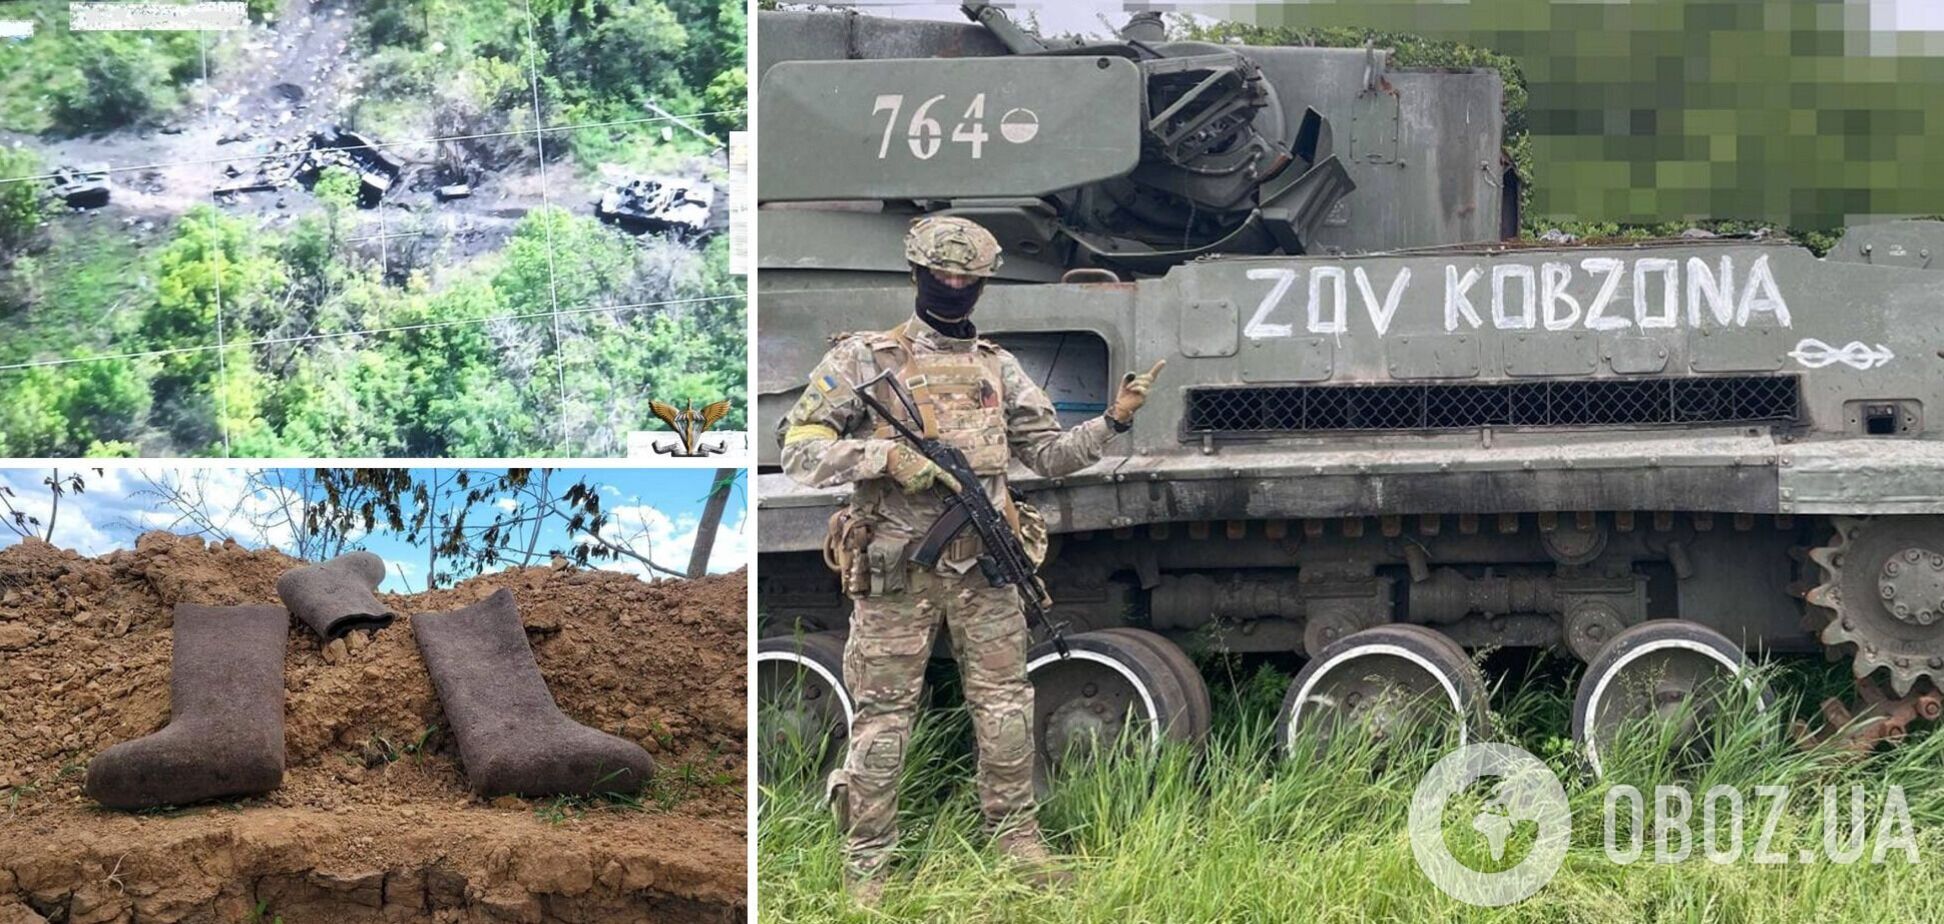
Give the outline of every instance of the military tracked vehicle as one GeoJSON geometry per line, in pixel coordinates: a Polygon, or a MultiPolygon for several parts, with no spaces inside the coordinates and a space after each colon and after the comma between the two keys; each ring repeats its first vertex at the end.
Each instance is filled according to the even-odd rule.
{"type": "Polygon", "coordinates": [[[55,169],[51,176],[51,185],[54,195],[66,206],[73,209],[92,209],[107,206],[110,196],[109,167],[105,164],[91,164],[79,167],[65,165],[55,169]]]}
{"type": "Polygon", "coordinates": [[[681,237],[698,239],[710,235],[717,219],[715,187],[710,183],[686,181],[669,177],[631,177],[608,188],[597,202],[595,209],[597,217],[632,233],[670,233],[681,237]]]}
{"type": "MultiPolygon", "coordinates": [[[[1495,72],[1393,67],[1385,50],[1265,47],[1166,41],[1154,16],[1139,15],[1117,39],[1084,45],[1042,42],[984,3],[966,3],[969,24],[888,20],[844,12],[760,13],[760,421],[772,430],[836,333],[887,329],[908,317],[913,300],[898,240],[915,214],[972,217],[999,237],[1005,262],[974,315],[982,335],[1015,352],[1072,424],[1101,412],[1120,373],[1168,360],[1154,396],[1102,463],[1062,479],[1013,474],[1053,532],[1044,575],[1074,651],[1063,659],[1042,643],[1030,660],[1043,764],[1122,735],[1197,741],[1209,730],[1208,693],[1186,650],[1297,654],[1307,659],[1283,703],[1278,732],[1423,718],[1420,693],[1461,724],[1481,714],[1486,690],[1467,649],[1552,647],[1584,662],[1571,729],[1593,762],[1623,724],[1667,715],[1712,685],[1746,683],[1752,653],[1827,653],[1851,661],[1880,738],[1937,713],[1944,656],[1944,231],[1935,221],[1852,227],[1825,257],[1772,237],[1559,246],[1517,240],[1519,189],[1502,153],[1501,79],[1495,72]]],[[[759,678],[766,742],[794,735],[840,744],[851,713],[841,655],[848,606],[818,550],[841,493],[803,489],[776,471],[777,447],[763,442],[759,678]]]]}

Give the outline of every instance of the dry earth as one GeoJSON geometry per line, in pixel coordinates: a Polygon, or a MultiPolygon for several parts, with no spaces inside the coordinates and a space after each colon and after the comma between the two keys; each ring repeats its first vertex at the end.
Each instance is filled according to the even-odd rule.
{"type": "Polygon", "coordinates": [[[532,922],[741,921],[745,912],[745,573],[651,585],[624,574],[557,567],[516,570],[476,578],[451,589],[384,598],[402,618],[370,637],[360,633],[320,651],[316,637],[293,623],[285,662],[287,767],[282,789],[253,799],[135,814],[103,810],[81,791],[87,760],[107,746],[158,730],[168,722],[172,604],[275,603],[274,579],[296,563],[281,554],[151,532],[134,549],[91,559],[31,541],[0,551],[0,922],[205,922],[528,921],[532,922]],[[411,632],[410,615],[468,605],[503,587],[514,593],[543,674],[562,710],[578,721],[640,743],[655,754],[661,771],[639,806],[568,801],[481,800],[469,793],[411,632]]]}

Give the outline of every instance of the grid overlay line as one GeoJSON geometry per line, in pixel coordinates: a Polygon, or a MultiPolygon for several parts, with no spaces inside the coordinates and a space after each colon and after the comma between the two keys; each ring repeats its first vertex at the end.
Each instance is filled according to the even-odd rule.
{"type": "MultiPolygon", "coordinates": [[[[217,424],[223,448],[221,457],[228,458],[231,454],[231,441],[228,429],[227,382],[224,311],[222,294],[223,246],[222,236],[218,235],[215,242],[214,260],[215,264],[212,274],[213,291],[215,299],[215,316],[214,320],[218,374],[216,383],[217,413],[217,424]]],[[[202,88],[205,95],[205,119],[210,115],[210,102],[213,98],[208,69],[207,51],[208,31],[198,31],[202,70],[202,88]]],[[[212,192],[212,201],[216,198],[212,192]]]]}
{"type": "Polygon", "coordinates": [[[569,432],[567,416],[568,406],[565,378],[565,356],[558,313],[557,278],[553,239],[549,182],[543,134],[536,129],[545,123],[540,103],[537,65],[539,50],[535,34],[530,0],[523,0],[528,47],[528,59],[536,130],[534,134],[540,175],[543,223],[547,254],[549,300],[552,312],[551,325],[559,400],[559,450],[566,451],[569,432]]]}

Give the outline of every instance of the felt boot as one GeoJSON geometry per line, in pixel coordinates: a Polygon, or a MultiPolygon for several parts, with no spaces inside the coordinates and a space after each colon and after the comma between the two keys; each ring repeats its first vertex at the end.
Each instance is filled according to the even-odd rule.
{"type": "Polygon", "coordinates": [[[289,619],[283,608],[272,606],[208,606],[180,603],[174,610],[170,723],[156,733],[108,748],[89,762],[84,790],[107,808],[138,809],[265,793],[280,786],[284,765],[283,662],[289,619]]]}
{"type": "Polygon", "coordinates": [[[395,617],[372,593],[385,577],[384,560],[369,551],[355,551],[321,563],[307,565],[290,570],[278,579],[277,588],[279,596],[290,612],[315,632],[324,644],[359,629],[377,630],[390,624],[395,617]]]}
{"type": "Polygon", "coordinates": [[[503,588],[479,603],[458,610],[413,616],[410,624],[434,683],[473,791],[483,796],[633,794],[651,779],[655,765],[646,751],[633,743],[577,723],[560,712],[540,672],[510,594],[503,588]]]}

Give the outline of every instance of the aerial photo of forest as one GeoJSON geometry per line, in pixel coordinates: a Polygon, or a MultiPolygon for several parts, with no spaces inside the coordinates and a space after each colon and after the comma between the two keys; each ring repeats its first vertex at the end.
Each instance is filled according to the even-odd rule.
{"type": "Polygon", "coordinates": [[[630,432],[658,427],[648,403],[733,402],[724,430],[744,427],[745,283],[728,268],[729,133],[744,128],[746,15],[740,0],[250,0],[248,28],[222,31],[70,31],[67,2],[0,2],[0,20],[33,22],[33,34],[0,42],[0,456],[619,456],[630,432]]]}

